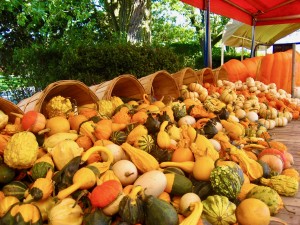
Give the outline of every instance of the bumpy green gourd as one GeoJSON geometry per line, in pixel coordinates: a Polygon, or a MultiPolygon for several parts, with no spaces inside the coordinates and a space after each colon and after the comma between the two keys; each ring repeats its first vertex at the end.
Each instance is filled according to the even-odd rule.
{"type": "Polygon", "coordinates": [[[278,213],[281,208],[282,210],[283,206],[283,202],[280,196],[275,190],[271,188],[266,186],[262,186],[258,185],[251,189],[246,196],[246,198],[255,198],[260,200],[267,204],[268,208],[269,207],[271,215],[274,215],[278,213]]]}
{"type": "Polygon", "coordinates": [[[241,189],[241,184],[242,186],[241,180],[237,171],[229,166],[216,166],[212,171],[210,177],[211,184],[213,189],[216,194],[225,196],[230,200],[235,200],[241,189]]]}
{"type": "Polygon", "coordinates": [[[202,218],[204,218],[212,224],[228,225],[236,223],[236,218],[235,214],[236,206],[234,203],[230,202],[228,198],[224,196],[216,195],[211,195],[213,196],[208,196],[203,202],[202,200],[203,205],[203,209],[202,218]]]}
{"type": "Polygon", "coordinates": [[[263,178],[260,179],[260,182],[264,185],[268,186],[275,190],[278,194],[286,196],[294,196],[296,195],[298,191],[299,183],[297,179],[296,178],[284,175],[276,175],[278,176],[273,176],[269,179],[263,178]]]}

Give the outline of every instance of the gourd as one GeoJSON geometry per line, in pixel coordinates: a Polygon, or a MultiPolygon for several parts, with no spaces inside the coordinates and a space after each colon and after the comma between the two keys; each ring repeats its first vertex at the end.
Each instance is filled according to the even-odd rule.
{"type": "Polygon", "coordinates": [[[83,152],[83,148],[80,148],[78,144],[75,141],[71,140],[64,140],[60,142],[53,148],[48,148],[48,151],[51,155],[53,159],[55,166],[58,170],[60,170],[72,159],[76,157],[81,155],[83,152]]]}
{"type": "Polygon", "coordinates": [[[49,147],[49,149],[54,147],[60,142],[64,140],[73,140],[75,141],[78,137],[79,135],[76,133],[69,133],[64,132],[60,133],[57,133],[45,138],[45,140],[43,144],[43,148],[47,150],[49,147]]]}
{"type": "Polygon", "coordinates": [[[37,158],[39,146],[35,136],[32,132],[25,131],[14,134],[9,141],[4,151],[4,162],[9,166],[13,168],[20,169],[26,169],[32,167],[32,166],[37,158]]]}
{"type": "Polygon", "coordinates": [[[134,129],[130,131],[127,137],[126,142],[130,144],[134,144],[135,142],[138,138],[139,137],[143,135],[147,135],[148,134],[148,130],[147,129],[144,125],[140,124],[139,125],[134,128],[134,129]]]}
{"type": "Polygon", "coordinates": [[[201,201],[200,197],[196,194],[192,192],[190,192],[185,194],[180,198],[179,207],[179,211],[182,215],[187,216],[191,213],[190,206],[191,203],[200,202],[202,202],[201,201]]]}
{"type": "Polygon", "coordinates": [[[241,185],[242,185],[238,172],[234,169],[229,166],[217,166],[212,170],[210,175],[210,179],[213,189],[216,194],[225,196],[230,200],[235,200],[241,189],[241,185]]]}
{"type": "Polygon", "coordinates": [[[14,178],[16,174],[15,170],[12,168],[11,168],[4,163],[1,163],[0,161],[0,184],[6,184],[12,181],[14,178]]]}
{"type": "Polygon", "coordinates": [[[139,171],[140,171],[143,173],[153,170],[155,170],[159,168],[159,164],[157,160],[151,155],[148,153],[142,150],[135,148],[126,142],[121,145],[121,146],[124,151],[128,154],[132,162],[135,164],[139,171]]]}
{"type": "Polygon", "coordinates": [[[81,208],[76,202],[75,200],[69,197],[67,197],[57,202],[50,210],[48,216],[48,224],[51,225],[63,224],[68,225],[81,225],[83,220],[83,212],[81,208]]]}
{"type": "Polygon", "coordinates": [[[135,186],[139,186],[143,187],[145,195],[151,195],[155,197],[159,196],[160,194],[164,192],[165,189],[167,184],[167,180],[166,177],[162,171],[156,170],[151,170],[153,171],[146,172],[137,178],[133,184],[135,186]]]}
{"type": "Polygon", "coordinates": [[[202,221],[200,217],[201,217],[203,210],[203,205],[201,201],[197,201],[199,202],[192,202],[190,205],[191,214],[186,217],[180,224],[181,225],[195,225],[199,224],[199,220],[202,221]]]}
{"type": "Polygon", "coordinates": [[[165,201],[150,195],[146,195],[144,199],[145,217],[145,224],[148,225],[167,225],[165,224],[172,225],[177,225],[178,223],[178,218],[177,213],[174,207],[170,204],[165,201]]]}
{"type": "Polygon", "coordinates": [[[165,130],[165,129],[169,122],[167,121],[165,121],[161,124],[160,129],[160,130],[157,135],[157,142],[158,146],[162,149],[167,149],[171,144],[171,140],[168,134],[165,130]]]}
{"type": "Polygon", "coordinates": [[[43,225],[42,217],[38,207],[32,204],[28,203],[20,203],[18,202],[13,205],[12,206],[0,220],[0,224],[6,225],[15,224],[26,224],[39,225],[43,225]]]}
{"type": "Polygon", "coordinates": [[[192,116],[188,115],[184,115],[186,116],[183,116],[179,119],[177,125],[178,123],[179,128],[180,127],[183,125],[192,125],[196,123],[196,119],[192,116]]]}
{"type": "Polygon", "coordinates": [[[156,119],[151,115],[153,114],[149,114],[149,115],[144,125],[147,129],[149,134],[154,134],[158,132],[160,127],[160,123],[161,124],[158,119],[156,119]]]}
{"type": "MultiPolygon", "coordinates": [[[[110,150],[113,156],[113,160],[112,164],[113,164],[120,160],[124,159],[128,159],[128,158],[125,153],[121,147],[122,146],[120,146],[116,144],[113,143],[105,145],[106,148],[110,150]]],[[[101,157],[102,160],[106,161],[107,159],[107,155],[104,153],[100,153],[101,157]]]]}
{"type": "Polygon", "coordinates": [[[112,170],[114,173],[118,178],[122,185],[125,186],[134,183],[138,176],[138,171],[136,166],[129,160],[120,160],[117,162],[112,166],[112,170]]]}
{"type": "Polygon", "coordinates": [[[147,152],[150,153],[155,144],[155,143],[151,135],[147,134],[146,135],[142,135],[137,138],[134,144],[134,147],[138,148],[147,152]]]}
{"type": "Polygon", "coordinates": [[[99,153],[104,151],[107,156],[107,161],[103,162],[96,162],[88,165],[88,166],[80,168],[74,175],[72,179],[74,183],[70,186],[62,190],[61,189],[57,195],[58,199],[64,199],[78,189],[88,189],[92,187],[96,184],[96,176],[108,170],[113,160],[113,156],[111,152],[106,147],[100,146],[94,146],[88,150],[83,154],[81,158],[82,162],[86,162],[91,154],[97,152],[99,153]]]}
{"type": "Polygon", "coordinates": [[[37,201],[40,200],[44,200],[46,199],[52,194],[54,185],[53,184],[52,177],[53,173],[52,170],[49,170],[45,178],[39,178],[36,180],[34,182],[30,188],[29,191],[29,195],[26,197],[25,202],[33,199],[33,200],[37,201]]]}
{"type": "Polygon", "coordinates": [[[50,170],[54,170],[54,163],[50,155],[51,154],[46,154],[36,160],[30,171],[31,176],[33,180],[35,180],[39,178],[45,177],[48,171],[50,170]]]}
{"type": "Polygon", "coordinates": [[[125,141],[126,143],[127,136],[126,132],[122,131],[116,131],[112,132],[112,133],[109,139],[110,140],[115,144],[120,145],[124,143],[125,141]]]}
{"type": "Polygon", "coordinates": [[[119,181],[117,182],[121,183],[119,179],[111,169],[106,170],[104,173],[103,173],[99,176],[101,177],[97,177],[97,185],[99,185],[105,182],[105,181],[112,180],[119,181]]]}
{"type": "Polygon", "coordinates": [[[203,202],[202,200],[203,208],[202,218],[204,218],[209,222],[212,224],[222,224],[227,225],[236,223],[236,214],[235,216],[236,205],[229,200],[226,196],[218,195],[211,195],[213,196],[208,196],[203,202]]]}
{"type": "Polygon", "coordinates": [[[21,122],[23,130],[28,131],[32,131],[30,132],[36,133],[40,131],[45,128],[46,124],[46,118],[43,114],[36,111],[28,111],[21,116],[21,122]]]}
{"type": "Polygon", "coordinates": [[[164,191],[165,191],[170,194],[177,195],[183,195],[189,192],[192,192],[192,189],[193,185],[190,179],[185,176],[179,174],[173,173],[168,173],[166,174],[165,174],[167,182],[166,187],[164,191]]]}
{"type": "Polygon", "coordinates": [[[112,121],[108,119],[102,119],[96,123],[96,125],[94,129],[94,133],[95,137],[99,140],[108,140],[110,137],[112,133],[112,121]]]}
{"type": "Polygon", "coordinates": [[[48,119],[47,119],[45,127],[45,130],[40,131],[39,133],[47,132],[47,135],[50,136],[57,133],[61,133],[66,132],[67,134],[70,130],[70,124],[67,118],[63,116],[55,116],[48,119]]]}
{"type": "Polygon", "coordinates": [[[28,187],[27,186],[24,182],[20,181],[11,181],[11,182],[3,186],[2,190],[5,196],[13,196],[19,199],[20,201],[24,199],[24,196],[26,191],[28,187]]]}
{"type": "Polygon", "coordinates": [[[10,208],[10,207],[16,203],[20,202],[19,199],[13,196],[5,196],[2,200],[1,198],[0,205],[0,218],[4,216],[4,215],[10,208]]]}
{"type": "Polygon", "coordinates": [[[98,185],[95,187],[93,189],[90,196],[89,196],[92,206],[95,207],[103,208],[114,202],[122,192],[122,186],[119,181],[113,180],[108,180],[99,185],[98,185]]]}
{"type": "Polygon", "coordinates": [[[85,213],[83,220],[83,224],[88,225],[96,225],[94,224],[108,225],[112,224],[112,217],[110,215],[106,215],[101,209],[97,208],[95,210],[89,213],[85,213]]]}
{"type": "Polygon", "coordinates": [[[230,103],[234,102],[237,98],[237,95],[235,91],[228,88],[227,88],[224,90],[223,91],[220,96],[220,100],[227,104],[230,103]]]}
{"type": "Polygon", "coordinates": [[[158,165],[162,168],[169,167],[177,167],[181,169],[185,172],[187,173],[191,173],[193,171],[194,163],[196,162],[192,161],[178,162],[173,162],[165,161],[167,162],[162,162],[158,165]]]}
{"type": "Polygon", "coordinates": [[[262,201],[269,207],[271,215],[274,215],[278,213],[280,209],[284,208],[283,207],[283,203],[282,199],[278,193],[273,189],[267,186],[257,185],[250,190],[246,196],[246,199],[250,198],[254,198],[258,199],[262,201]]]}
{"type": "Polygon", "coordinates": [[[143,205],[142,195],[144,194],[143,192],[143,188],[140,186],[137,186],[133,187],[129,194],[124,196],[120,202],[119,205],[119,214],[122,219],[122,221],[126,222],[130,224],[135,224],[139,223],[143,224],[144,222],[145,217],[143,205]]]}
{"type": "Polygon", "coordinates": [[[66,98],[60,95],[57,95],[50,99],[50,101],[46,104],[46,108],[45,108],[48,119],[56,116],[61,116],[68,117],[69,113],[71,113],[73,110],[72,104],[69,98],[66,98]]]}
{"type": "Polygon", "coordinates": [[[205,199],[209,196],[215,194],[214,192],[210,181],[201,181],[194,179],[196,178],[190,177],[191,182],[192,180],[193,187],[192,192],[198,195],[202,201],[203,200],[205,199]]]}
{"type": "Polygon", "coordinates": [[[278,194],[285,196],[294,196],[296,195],[298,191],[299,183],[297,179],[293,177],[291,177],[284,175],[276,175],[278,176],[273,176],[270,178],[269,179],[265,178],[261,178],[260,181],[261,184],[268,186],[275,190],[278,194]]]}

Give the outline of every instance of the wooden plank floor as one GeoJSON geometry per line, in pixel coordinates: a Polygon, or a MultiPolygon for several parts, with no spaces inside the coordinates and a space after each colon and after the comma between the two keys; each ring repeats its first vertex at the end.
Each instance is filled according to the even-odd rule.
{"type": "MultiPolygon", "coordinates": [[[[296,121],[292,121],[285,127],[278,127],[274,129],[269,131],[273,139],[279,141],[283,143],[288,147],[288,151],[293,154],[294,160],[294,168],[300,173],[300,120],[296,121]]],[[[284,209],[283,209],[275,216],[282,219],[288,223],[288,225],[300,225],[300,190],[295,197],[282,197],[284,203],[288,210],[295,213],[291,213],[284,209]]],[[[271,222],[270,225],[277,225],[280,223],[275,222],[271,222]]]]}

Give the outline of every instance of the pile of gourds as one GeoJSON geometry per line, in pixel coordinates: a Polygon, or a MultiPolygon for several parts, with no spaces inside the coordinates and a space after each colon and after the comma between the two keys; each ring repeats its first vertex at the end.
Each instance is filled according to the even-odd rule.
{"type": "Polygon", "coordinates": [[[219,80],[217,85],[193,83],[180,87],[181,98],[167,102],[145,95],[143,100],[125,99],[115,96],[108,100],[100,100],[96,104],[74,105],[71,100],[60,96],[55,96],[47,103],[45,115],[35,111],[30,111],[16,117],[14,125],[8,122],[9,116],[0,111],[0,224],[47,224],[51,225],[68,224],[116,224],[176,225],[219,224],[261,225],[268,224],[283,207],[281,196],[294,196],[298,192],[299,174],[293,167],[293,157],[283,143],[272,139],[268,131],[277,126],[286,126],[290,121],[299,119],[300,102],[282,90],[278,90],[274,84],[264,84],[249,78],[244,82],[233,82],[219,80]],[[250,211],[255,207],[260,209],[260,214],[250,211]]]}

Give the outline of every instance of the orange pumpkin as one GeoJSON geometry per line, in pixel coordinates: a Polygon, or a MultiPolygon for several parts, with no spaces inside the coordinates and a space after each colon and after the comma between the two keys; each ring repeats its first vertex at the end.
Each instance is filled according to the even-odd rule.
{"type": "MultiPolygon", "coordinates": [[[[227,79],[230,81],[234,82],[240,80],[243,82],[245,82],[247,77],[249,77],[249,73],[247,67],[240,61],[236,59],[231,59],[222,65],[222,67],[220,71],[220,74],[225,73],[227,73],[227,79]]],[[[219,80],[221,78],[220,76],[219,80]]]]}
{"type": "Polygon", "coordinates": [[[258,70],[260,62],[261,62],[262,56],[256,56],[258,57],[247,58],[241,62],[246,66],[246,67],[248,71],[250,77],[255,78],[256,78],[256,77],[258,70]]]}

